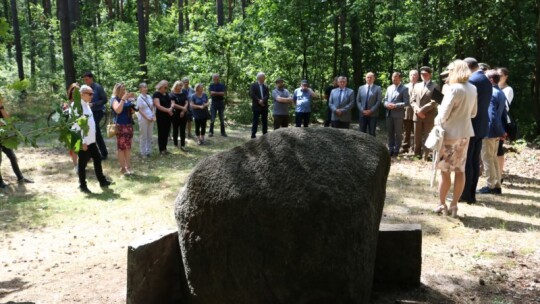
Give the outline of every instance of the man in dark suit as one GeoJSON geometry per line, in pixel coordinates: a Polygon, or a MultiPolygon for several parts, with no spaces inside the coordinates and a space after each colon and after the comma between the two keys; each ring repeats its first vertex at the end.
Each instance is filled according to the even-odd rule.
{"type": "Polygon", "coordinates": [[[414,86],[411,102],[411,106],[414,111],[413,122],[414,120],[414,154],[418,157],[422,157],[427,161],[430,150],[424,147],[425,141],[434,124],[434,120],[437,114],[437,102],[431,98],[435,89],[440,90],[439,86],[431,80],[432,70],[430,67],[424,66],[420,68],[420,74],[422,81],[414,86]]]}
{"type": "Polygon", "coordinates": [[[265,75],[262,71],[257,74],[257,82],[250,85],[249,94],[252,100],[253,121],[252,124],[251,137],[253,140],[256,136],[259,120],[259,116],[262,124],[262,131],[263,135],[267,133],[268,117],[268,101],[270,96],[268,87],[265,83],[265,75]]]}
{"type": "Polygon", "coordinates": [[[350,127],[351,117],[351,111],[354,105],[355,98],[353,89],[347,88],[347,77],[341,76],[338,79],[338,88],[332,90],[329,100],[329,105],[331,112],[331,126],[334,128],[338,128],[347,129],[350,127]]]}
{"type": "Polygon", "coordinates": [[[384,99],[384,106],[386,109],[386,117],[388,132],[388,146],[389,152],[392,157],[396,157],[398,155],[402,141],[403,131],[403,122],[405,107],[410,104],[409,97],[408,88],[401,83],[402,75],[398,72],[394,72],[392,75],[392,85],[388,87],[384,99]]]}
{"type": "Polygon", "coordinates": [[[470,83],[476,86],[478,95],[477,102],[477,112],[476,117],[472,119],[473,128],[475,136],[470,138],[467,154],[465,173],[466,178],[463,192],[459,201],[461,202],[474,203],[476,202],[475,194],[480,174],[480,155],[482,148],[482,141],[488,134],[489,124],[488,111],[493,89],[491,83],[480,68],[476,59],[470,57],[464,59],[472,73],[469,79],[470,83]]]}
{"type": "Polygon", "coordinates": [[[92,113],[96,126],[96,141],[102,160],[106,160],[108,156],[108,151],[105,142],[101,133],[100,122],[103,118],[106,110],[105,108],[108,101],[105,91],[102,86],[94,81],[94,75],[90,72],[86,72],[82,77],[85,84],[89,86],[93,90],[94,94],[90,103],[90,107],[92,111],[92,113]]]}
{"type": "Polygon", "coordinates": [[[380,86],[374,84],[375,78],[374,72],[367,73],[365,78],[366,84],[359,87],[356,102],[359,113],[359,127],[360,131],[375,136],[376,126],[379,106],[382,100],[382,91],[380,86]]]}

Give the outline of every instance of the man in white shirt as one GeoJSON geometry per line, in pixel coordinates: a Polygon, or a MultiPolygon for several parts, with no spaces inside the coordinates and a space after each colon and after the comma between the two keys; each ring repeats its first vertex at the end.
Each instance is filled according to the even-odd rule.
{"type": "MultiPolygon", "coordinates": [[[[106,179],[103,173],[101,163],[101,156],[96,143],[96,126],[91,109],[89,105],[92,99],[94,93],[92,88],[86,85],[82,85],[80,88],[82,112],[88,117],[88,131],[86,135],[81,130],[81,135],[83,136],[81,148],[78,153],[78,170],[80,189],[83,193],[90,194],[91,192],[87,186],[86,179],[86,167],[90,157],[93,160],[95,173],[101,187],[108,187],[112,183],[106,179]]],[[[74,129],[80,129],[79,125],[75,125],[74,129]]]]}

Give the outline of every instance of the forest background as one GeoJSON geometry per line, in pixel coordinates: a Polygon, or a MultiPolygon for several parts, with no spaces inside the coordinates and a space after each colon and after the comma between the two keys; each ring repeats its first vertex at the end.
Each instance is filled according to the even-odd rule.
{"type": "MultiPolygon", "coordinates": [[[[406,75],[408,70],[425,65],[432,66],[437,76],[453,59],[471,56],[494,67],[507,67],[510,71],[509,85],[514,88],[515,96],[511,112],[518,122],[521,135],[530,141],[540,142],[540,1],[502,0],[394,0],[390,1],[370,0],[126,0],[0,0],[0,92],[13,106],[15,114],[25,117],[24,111],[33,107],[45,119],[43,108],[51,108],[65,98],[65,86],[80,79],[83,72],[92,71],[109,95],[115,82],[124,82],[133,91],[142,79],[153,85],[163,78],[172,81],[188,76],[192,83],[201,82],[208,86],[212,73],[220,73],[228,89],[228,119],[248,124],[251,116],[247,90],[258,71],[265,71],[270,86],[277,77],[285,78],[290,90],[295,88],[301,79],[308,79],[316,91],[322,92],[336,74],[350,77],[349,87],[356,89],[364,82],[363,75],[370,70],[377,74],[377,83],[385,87],[390,84],[391,71],[400,71],[406,75]]],[[[325,108],[322,100],[314,106],[315,119],[322,118],[325,108]]]]}

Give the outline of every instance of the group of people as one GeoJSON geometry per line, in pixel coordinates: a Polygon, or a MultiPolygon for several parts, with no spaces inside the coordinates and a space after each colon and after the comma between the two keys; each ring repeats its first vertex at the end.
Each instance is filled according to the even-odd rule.
{"type": "MultiPolygon", "coordinates": [[[[384,107],[388,134],[388,150],[392,157],[412,151],[416,158],[431,159],[434,153],[424,145],[430,133],[436,126],[444,131],[441,148],[437,151],[436,166],[440,171],[439,200],[434,212],[457,216],[457,202],[476,203],[476,193],[501,194],[502,172],[504,168],[503,144],[506,134],[504,126],[509,120],[508,111],[514,95],[511,87],[506,83],[509,73],[507,68],[492,69],[473,58],[453,61],[442,74],[445,84],[442,88],[432,80],[433,70],[427,66],[409,72],[409,83],[403,84],[401,72],[394,72],[391,77],[392,83],[387,89],[384,95],[381,87],[375,84],[375,74],[370,72],[365,75],[365,84],[359,87],[356,93],[347,86],[347,78],[343,76],[336,77],[332,86],[325,91],[328,109],[324,127],[350,128],[354,105],[358,110],[359,131],[375,136],[380,106],[384,107]],[[487,176],[487,186],[477,189],[482,166],[487,176]],[[446,206],[447,196],[452,183],[450,172],[454,172],[454,190],[450,205],[446,206]]],[[[250,137],[255,139],[260,119],[262,123],[262,134],[267,133],[270,95],[273,100],[274,129],[287,127],[289,122],[289,105],[295,105],[295,125],[308,127],[311,109],[311,101],[318,96],[310,89],[305,79],[292,95],[285,87],[283,79],[275,79],[275,87],[271,94],[265,82],[265,74],[261,72],[257,74],[257,81],[250,86],[249,93],[252,100],[253,118],[250,137]]]]}
{"type": "MultiPolygon", "coordinates": [[[[191,121],[195,122],[196,142],[200,145],[205,145],[206,123],[210,119],[209,137],[213,136],[215,119],[219,116],[221,136],[228,137],[225,131],[224,116],[226,86],[220,82],[219,74],[212,74],[212,83],[209,87],[210,97],[204,92],[204,87],[200,82],[194,88],[190,87],[188,77],[175,82],[169,92],[169,82],[165,80],[159,80],[151,97],[148,93],[148,87],[146,83],[140,83],[138,96],[128,91],[123,83],[116,83],[113,89],[111,97],[108,101],[113,112],[112,119],[117,145],[117,155],[121,173],[128,176],[133,173],[131,165],[131,151],[134,132],[134,113],[138,122],[139,128],[139,140],[141,156],[147,157],[151,156],[152,147],[153,125],[156,121],[158,134],[158,148],[161,155],[169,154],[167,147],[172,127],[173,144],[186,153],[186,128],[188,137],[191,137],[191,121]],[[212,103],[208,112],[210,99],[212,103]]],[[[73,90],[78,89],[80,93],[83,112],[88,118],[88,132],[83,134],[82,147],[78,153],[70,152],[78,173],[80,190],[85,193],[91,193],[86,182],[86,168],[88,161],[92,158],[96,175],[101,187],[107,187],[112,183],[105,178],[100,161],[107,159],[108,154],[99,125],[104,115],[107,98],[102,86],[93,81],[93,74],[89,72],[83,75],[84,85],[72,84],[68,90],[68,98],[73,102],[73,90]]],[[[75,124],[76,131],[81,128],[75,124]]]]}

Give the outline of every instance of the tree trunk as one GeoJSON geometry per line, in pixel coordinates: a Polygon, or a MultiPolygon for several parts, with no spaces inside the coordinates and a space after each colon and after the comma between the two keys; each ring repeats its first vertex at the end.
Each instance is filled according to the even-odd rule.
{"type": "Polygon", "coordinates": [[[337,14],[334,18],[334,33],[333,54],[333,77],[339,76],[338,75],[338,66],[339,46],[339,17],[337,14]]]}
{"type": "Polygon", "coordinates": [[[160,1],[158,0],[154,0],[154,12],[156,16],[160,15],[161,13],[160,1]]]}
{"type": "Polygon", "coordinates": [[[242,15],[245,20],[246,17],[246,12],[247,4],[247,0],[241,0],[242,8],[242,15]]]}
{"type": "Polygon", "coordinates": [[[46,19],[46,28],[48,33],[49,31],[49,50],[50,70],[51,74],[55,74],[57,68],[56,65],[56,58],[55,45],[54,34],[50,31],[52,14],[52,10],[51,1],[49,0],[44,0],[43,2],[43,6],[44,12],[46,19]]]}
{"type": "Polygon", "coordinates": [[[105,3],[107,7],[108,17],[109,21],[113,20],[114,15],[113,12],[113,5],[112,0],[105,0],[105,3]]]}
{"type": "MultiPolygon", "coordinates": [[[[36,73],[36,52],[35,45],[36,47],[35,35],[29,35],[30,67],[30,76],[33,81],[36,79],[33,79],[36,73]]],[[[28,23],[32,32],[36,32],[36,25],[33,19],[32,12],[32,4],[37,6],[37,0],[28,0],[26,1],[27,5],[27,13],[28,23]]]]}
{"type": "Polygon", "coordinates": [[[147,62],[146,45],[146,34],[145,29],[144,10],[144,6],[142,1],[137,1],[137,16],[138,26],[139,34],[138,32],[139,42],[139,64],[141,73],[140,77],[141,81],[146,81],[148,78],[147,62]]]}
{"type": "Polygon", "coordinates": [[[78,0],[72,0],[68,2],[69,15],[70,25],[70,31],[73,31],[77,26],[80,20],[81,15],[80,12],[80,5],[78,0]]]}
{"type": "MultiPolygon", "coordinates": [[[[142,1],[144,1],[144,5],[145,13],[144,19],[145,25],[144,23],[145,29],[145,34],[149,33],[149,25],[150,7],[150,0],[143,0],[142,1]]],[[[137,0],[139,1],[137,2],[141,1],[142,0],[137,0]]]]}
{"type": "Polygon", "coordinates": [[[228,0],[228,21],[229,23],[233,21],[233,0],[228,0]]]}
{"type": "Polygon", "coordinates": [[[179,33],[180,35],[184,33],[184,28],[183,13],[183,0],[178,0],[178,27],[179,33]]]}
{"type": "Polygon", "coordinates": [[[341,1],[340,14],[339,18],[340,32],[340,47],[341,51],[340,62],[340,75],[348,77],[348,66],[347,59],[348,57],[346,53],[345,45],[347,41],[347,34],[346,36],[347,28],[346,30],[347,24],[347,12],[346,1],[341,1]]]}
{"type": "Polygon", "coordinates": [[[536,123],[536,136],[540,135],[540,46],[540,29],[540,0],[536,0],[536,18],[537,16],[536,24],[536,45],[537,45],[536,49],[534,79],[534,91],[533,110],[534,116],[536,123]]]}
{"type": "Polygon", "coordinates": [[[217,23],[218,26],[223,26],[224,24],[224,13],[223,0],[216,0],[217,21],[217,23]]]}
{"type": "Polygon", "coordinates": [[[358,10],[352,7],[350,10],[350,19],[349,17],[350,28],[351,54],[353,73],[353,77],[352,82],[354,86],[353,87],[355,90],[361,85],[362,81],[362,53],[360,37],[359,16],[358,10]]]}
{"type": "Polygon", "coordinates": [[[75,69],[73,57],[73,53],[71,39],[70,25],[68,0],[57,0],[58,14],[60,25],[63,59],[65,78],[66,90],[70,84],[76,81],[75,73],[75,69]]]}
{"type": "MultiPolygon", "coordinates": [[[[10,19],[9,8],[8,0],[4,0],[3,2],[4,10],[4,16],[8,25],[11,21],[10,19]]],[[[6,46],[7,54],[8,59],[11,60],[13,57],[12,49],[12,45],[11,42],[6,42],[6,46]]]]}
{"type": "Polygon", "coordinates": [[[119,14],[119,20],[124,20],[124,1],[122,0],[118,0],[119,14]]]}
{"type": "Polygon", "coordinates": [[[190,30],[190,24],[188,8],[189,5],[188,0],[183,0],[186,2],[184,2],[185,20],[185,30],[188,31],[190,30]]]}
{"type": "Polygon", "coordinates": [[[18,14],[16,0],[11,0],[11,10],[12,14],[13,30],[15,42],[16,54],[16,59],[18,71],[19,80],[23,80],[25,77],[24,72],[23,61],[22,50],[20,30],[19,25],[18,18],[18,14]]]}

